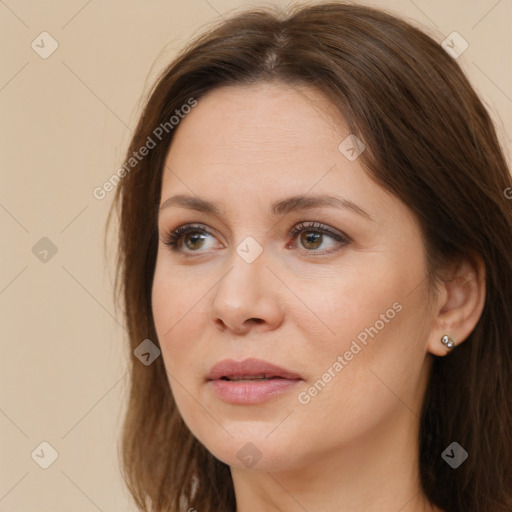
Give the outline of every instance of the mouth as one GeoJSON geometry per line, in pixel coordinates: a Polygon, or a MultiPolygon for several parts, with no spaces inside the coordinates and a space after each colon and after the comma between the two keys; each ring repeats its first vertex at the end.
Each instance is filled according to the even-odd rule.
{"type": "Polygon", "coordinates": [[[277,395],[288,392],[304,379],[297,373],[262,360],[250,358],[242,361],[235,361],[231,359],[224,360],[216,364],[210,371],[207,377],[207,382],[216,396],[227,403],[243,405],[262,403],[277,395]]]}
{"type": "Polygon", "coordinates": [[[223,376],[220,380],[235,382],[247,382],[262,381],[276,379],[283,379],[283,377],[276,376],[272,375],[257,375],[259,376],[251,375],[241,376],[231,377],[223,376]]]}
{"type": "Polygon", "coordinates": [[[263,360],[253,358],[249,358],[242,361],[236,361],[232,359],[225,359],[214,365],[207,376],[207,380],[225,380],[232,381],[284,379],[293,380],[302,379],[299,374],[263,360]]]}

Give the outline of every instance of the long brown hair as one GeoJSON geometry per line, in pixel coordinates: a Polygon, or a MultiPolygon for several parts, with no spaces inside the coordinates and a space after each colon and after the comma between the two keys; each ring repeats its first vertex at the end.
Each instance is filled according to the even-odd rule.
{"type": "MultiPolygon", "coordinates": [[[[446,357],[435,357],[422,411],[419,443],[421,484],[429,501],[447,512],[503,512],[512,510],[512,203],[506,196],[512,181],[489,114],[456,62],[434,39],[398,18],[368,7],[338,3],[297,6],[285,16],[270,8],[247,11],[227,19],[188,45],[161,75],[150,94],[127,153],[127,160],[151,139],[156,146],[123,173],[113,205],[120,222],[117,268],[116,295],[124,307],[130,354],[147,337],[158,346],[151,306],[151,292],[157,252],[157,216],[164,163],[175,129],[169,121],[174,114],[217,87],[261,81],[308,85],[326,94],[367,148],[360,157],[370,176],[404,202],[417,216],[423,233],[432,288],[439,277],[439,270],[450,258],[479,254],[486,265],[486,299],[483,314],[469,338],[446,357]],[[441,457],[442,451],[455,440],[470,454],[467,460],[455,471],[441,457]],[[155,128],[166,126],[156,141],[155,128]]],[[[124,479],[139,508],[145,511],[235,511],[235,498],[229,466],[214,458],[186,427],[174,402],[161,356],[147,367],[131,355],[131,384],[120,447],[124,479]]]]}

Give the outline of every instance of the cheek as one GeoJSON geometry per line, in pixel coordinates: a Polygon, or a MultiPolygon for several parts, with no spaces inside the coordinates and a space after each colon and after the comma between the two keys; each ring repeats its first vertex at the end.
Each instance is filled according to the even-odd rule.
{"type": "Polygon", "coordinates": [[[180,277],[174,272],[169,271],[157,263],[152,290],[152,308],[155,327],[161,349],[163,361],[172,393],[182,417],[192,431],[192,426],[206,418],[195,418],[199,412],[194,398],[198,393],[196,376],[198,373],[198,355],[194,355],[195,348],[192,340],[199,338],[201,329],[197,321],[197,315],[201,313],[198,292],[189,286],[181,286],[180,277]]]}
{"type": "Polygon", "coordinates": [[[399,395],[408,393],[407,387],[419,379],[425,356],[424,347],[428,330],[426,299],[426,283],[422,281],[422,261],[419,257],[416,265],[410,265],[407,273],[403,272],[403,265],[396,261],[392,264],[386,263],[382,266],[372,263],[368,268],[354,272],[350,269],[331,278],[312,292],[310,280],[294,290],[306,298],[317,316],[303,316],[299,329],[303,335],[302,340],[302,359],[310,362],[312,386],[305,386],[304,402],[310,400],[331,411],[346,407],[353,411],[352,419],[358,415],[375,413],[396,399],[386,386],[397,391],[399,395]]]}
{"type": "Polygon", "coordinates": [[[390,326],[396,322],[408,286],[399,265],[380,261],[381,255],[375,253],[374,257],[368,257],[368,263],[363,266],[349,265],[331,272],[320,272],[313,280],[311,276],[296,281],[293,286],[294,293],[305,302],[296,307],[305,313],[290,317],[301,322],[299,326],[305,335],[302,340],[314,343],[315,350],[328,353],[342,353],[350,348],[351,342],[361,334],[360,339],[364,344],[365,338],[370,338],[370,333],[375,333],[375,323],[378,333],[390,330],[390,326]]]}
{"type": "Polygon", "coordinates": [[[176,272],[167,269],[157,262],[152,290],[152,309],[156,332],[162,349],[162,354],[167,370],[174,373],[182,368],[188,352],[185,347],[190,346],[190,339],[197,334],[194,330],[196,322],[190,321],[197,313],[193,305],[199,301],[198,292],[181,282],[180,276],[176,272]]]}
{"type": "Polygon", "coordinates": [[[152,310],[156,332],[161,348],[163,361],[168,375],[172,391],[179,406],[183,400],[197,395],[206,370],[204,361],[208,353],[216,349],[207,342],[215,336],[213,325],[209,326],[209,307],[218,277],[210,275],[212,271],[184,268],[176,269],[163,254],[160,261],[157,260],[152,290],[152,310]]]}
{"type": "Polygon", "coordinates": [[[165,335],[164,338],[173,337],[175,332],[183,328],[182,325],[188,323],[187,328],[195,324],[190,322],[190,319],[202,305],[208,290],[206,275],[204,275],[193,268],[179,267],[171,263],[169,256],[165,253],[166,249],[159,248],[152,288],[152,309],[157,333],[165,335]]]}

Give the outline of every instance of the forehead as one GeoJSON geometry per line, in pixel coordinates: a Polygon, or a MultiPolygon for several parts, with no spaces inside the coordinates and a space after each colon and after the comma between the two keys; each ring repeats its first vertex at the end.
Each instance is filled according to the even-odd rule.
{"type": "Polygon", "coordinates": [[[197,195],[227,206],[223,211],[249,212],[253,207],[268,209],[268,204],[287,196],[310,194],[337,194],[362,206],[368,212],[393,199],[367,175],[359,159],[351,161],[340,151],[339,146],[350,134],[343,120],[329,100],[315,89],[277,84],[255,84],[250,86],[230,86],[213,90],[198,101],[198,105],[180,121],[166,159],[162,183],[162,200],[173,194],[197,195]]]}
{"type": "Polygon", "coordinates": [[[206,146],[210,151],[216,148],[222,148],[231,152],[266,151],[289,149],[299,153],[316,147],[324,149],[337,140],[347,131],[340,115],[337,120],[333,114],[335,109],[318,91],[308,88],[278,84],[256,84],[249,86],[233,86],[220,88],[212,91],[198,101],[198,105],[181,122],[175,135],[174,146],[191,143],[190,137],[194,137],[201,147],[206,146]]]}
{"type": "MultiPolygon", "coordinates": [[[[213,90],[200,99],[197,106],[182,120],[177,128],[167,156],[166,164],[168,168],[179,170],[186,168],[189,179],[198,172],[219,176],[227,172],[243,172],[247,175],[252,170],[257,170],[259,176],[270,174],[273,178],[298,176],[303,171],[326,171],[340,159],[339,145],[349,134],[341,117],[334,114],[334,108],[324,96],[314,89],[280,84],[264,84],[245,86],[230,86],[213,90]]],[[[166,173],[163,179],[172,179],[172,173],[166,173]]]]}
{"type": "MultiPolygon", "coordinates": [[[[359,207],[374,221],[374,229],[385,226],[394,226],[405,233],[417,222],[411,210],[400,200],[370,177],[359,158],[349,159],[339,146],[351,135],[341,117],[329,101],[315,90],[296,89],[290,86],[265,84],[252,86],[226,87],[212,91],[200,100],[195,108],[181,120],[168,153],[162,178],[161,205],[176,195],[194,196],[219,207],[220,217],[243,226],[257,223],[261,215],[272,215],[272,211],[287,211],[287,207],[279,205],[291,197],[336,196],[359,207]]],[[[351,217],[364,219],[364,214],[351,217]]]]}

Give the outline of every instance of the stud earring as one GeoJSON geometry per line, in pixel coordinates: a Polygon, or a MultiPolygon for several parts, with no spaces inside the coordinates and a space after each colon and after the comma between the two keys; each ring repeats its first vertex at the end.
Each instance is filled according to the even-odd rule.
{"type": "Polygon", "coordinates": [[[444,335],[441,339],[441,341],[447,348],[451,350],[452,349],[455,347],[455,343],[453,339],[449,336],[448,335],[444,335]]]}

